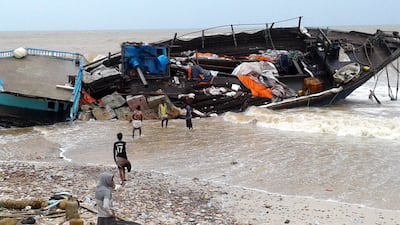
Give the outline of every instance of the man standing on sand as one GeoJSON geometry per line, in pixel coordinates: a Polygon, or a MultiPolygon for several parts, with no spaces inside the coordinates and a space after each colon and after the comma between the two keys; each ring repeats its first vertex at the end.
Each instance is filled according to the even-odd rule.
{"type": "Polygon", "coordinates": [[[158,114],[161,121],[161,125],[163,129],[164,125],[164,121],[165,122],[165,126],[167,129],[168,123],[168,119],[167,106],[165,102],[165,100],[163,100],[159,105],[158,110],[158,114]]]}
{"type": "Polygon", "coordinates": [[[105,172],[100,175],[100,177],[97,187],[96,185],[95,198],[98,216],[97,219],[97,225],[115,225],[116,223],[115,214],[112,208],[112,192],[115,186],[113,178],[114,178],[114,175],[110,173],[105,172]]]}
{"type": "Polygon", "coordinates": [[[118,167],[120,177],[122,186],[125,182],[126,180],[125,171],[125,167],[129,173],[131,170],[131,164],[127,157],[126,150],[126,142],[121,140],[123,136],[122,133],[118,133],[117,136],[118,140],[114,143],[114,148],[113,152],[114,160],[116,164],[118,167]]]}
{"type": "Polygon", "coordinates": [[[132,138],[134,138],[135,131],[138,130],[139,132],[139,136],[141,136],[142,131],[141,126],[142,128],[143,115],[141,111],[139,104],[133,112],[132,119],[133,132],[132,130],[132,138]]]}

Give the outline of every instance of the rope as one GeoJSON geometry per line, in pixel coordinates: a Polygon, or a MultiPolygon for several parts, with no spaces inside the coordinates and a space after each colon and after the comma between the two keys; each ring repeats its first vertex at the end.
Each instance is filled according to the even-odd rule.
{"type": "MultiPolygon", "coordinates": [[[[389,64],[397,71],[397,80],[396,93],[396,97],[393,96],[392,89],[390,85],[389,73],[388,70],[387,65],[385,68],[387,79],[388,90],[388,94],[391,100],[397,100],[397,97],[399,85],[399,78],[400,74],[399,67],[399,59],[397,59],[397,67],[393,65],[393,61],[389,64]]],[[[364,52],[370,66],[371,67],[372,67],[372,63],[369,57],[369,55],[367,49],[367,44],[369,44],[373,47],[373,43],[370,39],[366,39],[368,40],[363,44],[364,52]]],[[[374,94],[374,92],[376,88],[379,78],[380,74],[384,71],[380,71],[380,73],[379,73],[376,81],[373,90],[371,90],[371,94],[375,95],[374,94]]],[[[359,58],[358,60],[355,54],[355,48],[353,48],[353,53],[356,59],[356,61],[360,63],[360,62],[359,58]]],[[[373,40],[378,41],[380,37],[378,36],[373,40]]],[[[378,56],[382,61],[382,59],[378,54],[378,56]]]]}
{"type": "MultiPolygon", "coordinates": [[[[355,50],[356,52],[356,48],[354,48],[354,45],[352,49],[353,55],[354,57],[357,62],[361,65],[368,65],[368,63],[361,62],[361,61],[357,56],[355,50]]],[[[369,66],[372,68],[370,64],[369,66]]]]}
{"type": "Polygon", "coordinates": [[[339,92],[337,92],[334,97],[333,97],[329,103],[330,106],[336,98],[338,96],[339,92]]]}
{"type": "Polygon", "coordinates": [[[376,80],[373,90],[370,90],[369,100],[370,98],[372,101],[373,96],[379,105],[380,103],[380,102],[377,98],[374,92],[377,86],[377,84],[379,80],[379,78],[383,71],[382,70],[375,76],[377,77],[376,80]]]}
{"type": "Polygon", "coordinates": [[[379,78],[383,71],[381,70],[382,71],[378,71],[380,72],[376,75],[377,77],[373,90],[374,92],[375,90],[376,89],[379,78]]]}
{"type": "MultiPolygon", "coordinates": [[[[368,65],[372,65],[372,63],[369,57],[369,56],[366,44],[368,43],[365,43],[364,46],[364,52],[366,57],[368,61],[368,65]]],[[[372,47],[373,45],[368,39],[367,41],[370,45],[371,44],[372,47]]]]}
{"type": "Polygon", "coordinates": [[[397,100],[398,93],[399,89],[399,79],[400,75],[399,66],[399,57],[397,60],[397,82],[396,91],[396,95],[395,100],[397,100]]]}
{"type": "Polygon", "coordinates": [[[367,43],[371,44],[372,47],[373,45],[373,44],[368,38],[362,45],[356,48],[355,48],[353,44],[351,44],[352,50],[353,55],[355,59],[359,64],[363,65],[367,65],[371,67],[372,69],[372,64],[368,54],[367,51],[367,46],[366,48],[367,43]],[[367,63],[363,62],[357,57],[356,50],[361,50],[361,49],[363,50],[366,57],[368,61],[367,63]]]}
{"type": "Polygon", "coordinates": [[[388,87],[388,94],[391,100],[395,100],[393,95],[392,93],[392,89],[391,89],[389,76],[388,69],[389,68],[385,67],[386,74],[388,87]]]}
{"type": "MultiPolygon", "coordinates": [[[[264,23],[241,23],[237,24],[223,25],[211,27],[204,29],[202,29],[203,32],[211,30],[214,30],[222,28],[232,27],[233,26],[238,27],[242,27],[259,26],[263,26],[266,24],[264,23]]],[[[279,23],[283,23],[295,20],[298,20],[302,17],[295,17],[291,18],[273,22],[273,24],[279,23]]],[[[177,36],[177,38],[180,38],[198,33],[200,32],[198,31],[195,31],[187,33],[177,36]]],[[[257,30],[259,29],[254,29],[257,30]]]]}

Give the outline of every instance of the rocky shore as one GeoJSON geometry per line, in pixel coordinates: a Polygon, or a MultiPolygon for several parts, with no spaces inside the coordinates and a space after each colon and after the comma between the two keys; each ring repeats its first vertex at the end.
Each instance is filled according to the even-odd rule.
{"type": "MultiPolygon", "coordinates": [[[[119,224],[130,224],[165,225],[194,224],[198,225],[215,224],[239,225],[262,224],[304,224],[308,225],[331,224],[398,224],[400,216],[398,211],[372,209],[356,205],[336,203],[313,199],[275,195],[238,187],[230,187],[223,184],[215,184],[195,178],[191,179],[181,178],[149,171],[131,171],[128,177],[132,177],[124,186],[118,185],[113,194],[115,208],[117,216],[132,223],[123,222],[119,224]]],[[[93,204],[94,192],[98,175],[104,171],[117,171],[114,167],[76,165],[71,163],[25,162],[7,162],[3,161],[0,165],[0,186],[1,190],[0,202],[6,199],[22,200],[37,199],[46,201],[55,194],[61,192],[68,192],[77,197],[80,202],[79,214],[85,224],[96,225],[96,215],[93,204]]],[[[69,224],[65,219],[65,213],[59,209],[55,210],[34,209],[26,208],[21,210],[9,209],[0,206],[0,218],[15,218],[20,223],[30,217],[34,218],[36,223],[42,225],[69,224]]]]}
{"type": "MultiPolygon", "coordinates": [[[[130,175],[133,179],[127,181],[124,186],[117,185],[113,195],[116,214],[127,221],[133,221],[140,224],[238,224],[231,214],[224,211],[219,198],[224,195],[229,195],[223,189],[195,179],[191,180],[179,179],[166,175],[157,173],[132,171],[130,175]]],[[[96,214],[86,208],[94,209],[93,202],[94,192],[98,175],[104,171],[116,171],[116,168],[97,166],[83,166],[66,163],[56,165],[48,163],[4,162],[0,165],[1,194],[0,199],[38,199],[46,201],[52,196],[60,192],[68,192],[77,197],[81,204],[80,215],[86,224],[96,224],[96,214]]],[[[65,213],[52,213],[60,216],[48,216],[50,212],[43,209],[37,210],[32,209],[28,210],[24,209],[25,215],[33,215],[38,224],[62,224],[65,219],[65,213]]],[[[0,215],[12,215],[16,210],[2,209],[0,215]]]]}

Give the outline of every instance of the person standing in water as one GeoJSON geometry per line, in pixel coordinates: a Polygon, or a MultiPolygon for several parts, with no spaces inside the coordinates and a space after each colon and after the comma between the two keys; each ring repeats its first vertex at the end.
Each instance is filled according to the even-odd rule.
{"type": "Polygon", "coordinates": [[[142,131],[142,127],[143,115],[140,108],[139,104],[133,112],[132,119],[133,132],[132,130],[132,138],[134,138],[135,131],[138,130],[139,132],[139,136],[141,136],[142,131]]]}
{"type": "Polygon", "coordinates": [[[185,115],[186,122],[186,126],[189,130],[193,129],[192,122],[192,109],[189,103],[186,103],[186,108],[185,106],[186,112],[186,117],[185,115]]]}
{"type": "Polygon", "coordinates": [[[100,177],[97,187],[96,185],[95,198],[97,210],[97,225],[115,225],[116,223],[115,215],[114,211],[112,207],[113,206],[112,201],[112,192],[115,186],[113,178],[114,178],[114,175],[110,173],[105,172],[100,175],[100,177]]]}
{"type": "Polygon", "coordinates": [[[158,110],[158,114],[161,121],[161,125],[163,129],[164,125],[164,121],[165,122],[165,126],[167,129],[168,123],[168,119],[167,106],[165,100],[163,100],[159,105],[158,110]]]}
{"type": "Polygon", "coordinates": [[[123,186],[126,180],[125,171],[125,167],[129,173],[131,170],[131,164],[129,160],[128,159],[126,151],[126,142],[122,140],[123,136],[123,134],[118,132],[117,136],[118,140],[114,143],[113,153],[114,159],[115,162],[118,167],[121,183],[123,186]]]}

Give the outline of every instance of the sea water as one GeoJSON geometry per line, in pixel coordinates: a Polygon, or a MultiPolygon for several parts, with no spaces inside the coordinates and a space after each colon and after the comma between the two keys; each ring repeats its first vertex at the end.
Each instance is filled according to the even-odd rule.
{"type": "MultiPolygon", "coordinates": [[[[242,113],[229,112],[217,117],[193,119],[194,130],[190,131],[186,129],[184,120],[170,120],[167,128],[161,128],[160,120],[144,120],[143,136],[132,139],[131,125],[126,121],[81,121],[29,128],[13,129],[0,129],[0,160],[25,160],[17,153],[46,151],[58,154],[66,161],[89,164],[114,165],[112,154],[112,145],[116,138],[116,133],[122,132],[128,144],[128,154],[134,170],[150,170],[190,178],[195,177],[212,182],[284,195],[315,198],[364,205],[370,207],[399,210],[400,194],[400,100],[392,101],[388,94],[391,89],[393,97],[397,95],[396,84],[399,73],[392,67],[388,67],[388,77],[384,71],[351,94],[347,99],[335,105],[317,108],[302,108],[274,111],[253,107],[242,113]],[[381,104],[369,98],[370,90],[374,90],[381,104]]],[[[144,31],[32,32],[0,32],[0,49],[7,50],[21,47],[29,47],[78,52],[90,57],[119,51],[120,44],[125,41],[139,41],[150,42],[172,38],[175,31],[166,30],[144,31]]],[[[360,29],[372,30],[364,27],[360,29]]],[[[395,29],[400,30],[399,25],[395,29]]]]}

